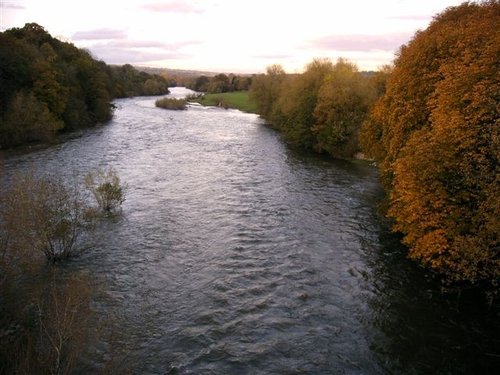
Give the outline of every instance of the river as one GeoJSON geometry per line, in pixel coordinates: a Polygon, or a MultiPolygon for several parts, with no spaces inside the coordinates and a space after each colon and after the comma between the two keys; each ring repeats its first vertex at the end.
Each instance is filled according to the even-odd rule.
{"type": "MultiPolygon", "coordinates": [[[[124,364],[135,374],[487,374],[498,370],[500,341],[498,311],[473,296],[442,295],[438,282],[403,256],[405,251],[377,210],[383,194],[375,167],[364,161],[333,161],[288,150],[276,132],[266,127],[257,116],[233,110],[192,106],[186,111],[171,111],[155,108],[153,97],[115,100],[117,107],[113,121],[58,145],[33,151],[12,153],[3,160],[6,173],[30,169],[61,174],[69,178],[83,175],[94,168],[113,166],[128,186],[121,216],[101,222],[96,237],[100,245],[65,267],[90,270],[102,283],[106,293],[94,306],[100,315],[113,317],[115,334],[96,344],[86,360],[96,367],[105,360],[110,347],[124,355],[124,364]]],[[[170,95],[181,97],[189,90],[175,87],[170,95]]]]}

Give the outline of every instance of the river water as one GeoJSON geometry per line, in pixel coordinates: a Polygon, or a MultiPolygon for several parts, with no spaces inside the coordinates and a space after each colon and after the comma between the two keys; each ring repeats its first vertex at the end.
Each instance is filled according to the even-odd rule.
{"type": "MultiPolygon", "coordinates": [[[[283,144],[278,134],[265,126],[257,116],[236,111],[194,106],[185,111],[171,111],[155,108],[153,97],[116,100],[117,109],[113,121],[54,147],[7,156],[4,161],[6,174],[26,169],[78,177],[97,167],[113,166],[128,186],[121,216],[101,222],[97,235],[99,247],[70,263],[69,267],[87,269],[101,281],[106,293],[94,306],[100,315],[111,318],[114,334],[101,341],[89,352],[88,366],[98,368],[112,349],[123,356],[122,365],[137,374],[491,374],[500,366],[498,311],[473,296],[443,295],[435,279],[404,258],[404,249],[377,210],[383,193],[377,179],[377,169],[365,162],[332,161],[291,151],[283,144]]],[[[184,96],[188,90],[176,87],[171,96],[184,96]]]]}

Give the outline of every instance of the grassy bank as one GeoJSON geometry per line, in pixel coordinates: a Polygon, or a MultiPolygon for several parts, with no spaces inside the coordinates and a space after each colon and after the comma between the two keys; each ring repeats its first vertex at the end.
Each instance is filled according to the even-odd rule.
{"type": "Polygon", "coordinates": [[[244,112],[253,113],[257,113],[257,109],[255,104],[249,98],[248,91],[235,91],[237,92],[232,92],[213,94],[206,94],[198,98],[190,100],[205,106],[218,106],[226,108],[238,109],[244,112]]]}

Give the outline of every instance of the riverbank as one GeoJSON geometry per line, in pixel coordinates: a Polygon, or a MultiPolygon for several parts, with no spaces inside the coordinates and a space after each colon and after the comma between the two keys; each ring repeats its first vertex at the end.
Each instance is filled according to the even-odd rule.
{"type": "Polygon", "coordinates": [[[244,112],[251,113],[257,113],[257,108],[255,103],[250,100],[248,91],[237,91],[233,92],[222,93],[212,94],[204,94],[198,98],[190,99],[191,102],[195,102],[200,104],[204,106],[217,106],[225,108],[237,109],[244,112]]]}

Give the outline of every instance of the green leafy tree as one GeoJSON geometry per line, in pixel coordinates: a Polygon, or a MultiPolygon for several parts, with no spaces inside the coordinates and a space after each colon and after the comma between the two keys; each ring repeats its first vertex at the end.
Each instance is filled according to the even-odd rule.
{"type": "MultiPolygon", "coordinates": [[[[39,100],[45,102],[52,115],[59,119],[64,112],[66,105],[69,91],[62,83],[62,79],[52,63],[48,60],[39,60],[34,64],[35,78],[33,86],[33,91],[39,100]]],[[[54,53],[51,47],[47,43],[42,46],[54,53]]]]}
{"type": "Polygon", "coordinates": [[[309,150],[313,150],[317,144],[315,135],[313,133],[312,129],[315,124],[314,112],[318,101],[318,94],[320,89],[325,81],[331,74],[333,70],[333,65],[329,59],[316,59],[308,65],[305,72],[290,79],[283,85],[278,103],[279,110],[282,116],[280,128],[283,132],[286,141],[293,146],[309,150]]]}
{"type": "Polygon", "coordinates": [[[23,40],[19,40],[12,35],[7,33],[0,33],[0,119],[7,111],[8,105],[14,97],[18,91],[27,89],[32,86],[33,77],[32,64],[37,54],[36,48],[30,45],[23,40]]]}
{"type": "Polygon", "coordinates": [[[53,115],[45,103],[38,100],[33,92],[19,91],[9,105],[9,110],[0,127],[0,133],[2,136],[2,141],[6,143],[0,146],[17,145],[33,141],[46,141],[51,140],[57,131],[63,128],[64,124],[53,115]]]}
{"type": "Polygon", "coordinates": [[[379,89],[375,81],[360,73],[355,65],[343,59],[339,59],[335,65],[328,59],[315,59],[306,68],[305,73],[294,75],[287,75],[279,65],[269,67],[266,74],[254,76],[250,92],[250,96],[257,106],[257,111],[272,126],[282,131],[287,142],[298,148],[325,153],[337,158],[349,158],[359,151],[359,130],[379,89]]]}
{"type": "Polygon", "coordinates": [[[163,78],[159,76],[158,76],[150,78],[146,79],[146,80],[143,85],[143,91],[144,95],[160,95],[165,94],[169,92],[168,87],[168,82],[163,78]]]}
{"type": "Polygon", "coordinates": [[[312,131],[316,138],[316,149],[320,152],[326,152],[336,158],[352,157],[355,153],[359,151],[358,138],[359,131],[374,97],[374,92],[367,78],[362,76],[355,65],[340,58],[326,78],[319,91],[316,106],[313,113],[315,121],[312,131]]]}
{"type": "Polygon", "coordinates": [[[267,66],[266,74],[261,74],[254,77],[250,89],[250,99],[256,103],[258,113],[272,125],[279,126],[278,116],[278,101],[281,95],[282,86],[287,76],[281,65],[273,65],[268,67],[267,66]]]}
{"type": "Polygon", "coordinates": [[[252,77],[248,76],[236,76],[233,83],[234,85],[234,89],[237,91],[248,91],[252,83],[252,77]]]}
{"type": "Polygon", "coordinates": [[[207,91],[211,93],[221,93],[226,92],[230,90],[230,84],[229,77],[225,74],[218,74],[211,79],[210,82],[207,87],[207,91]]]}
{"type": "Polygon", "coordinates": [[[210,78],[206,76],[203,75],[196,78],[195,79],[193,84],[188,84],[187,86],[193,90],[196,91],[200,92],[204,92],[208,91],[208,86],[210,82],[210,78]]]}
{"type": "Polygon", "coordinates": [[[138,71],[130,65],[119,67],[110,67],[103,62],[95,60],[87,51],[78,49],[74,45],[60,41],[46,32],[42,26],[32,23],[20,28],[14,28],[0,33],[0,123],[1,147],[9,147],[32,141],[45,141],[61,130],[72,130],[105,122],[111,119],[113,111],[111,100],[116,97],[167,94],[169,82],[163,77],[138,71]],[[33,112],[28,114],[21,113],[23,105],[26,112],[33,112]]]}

